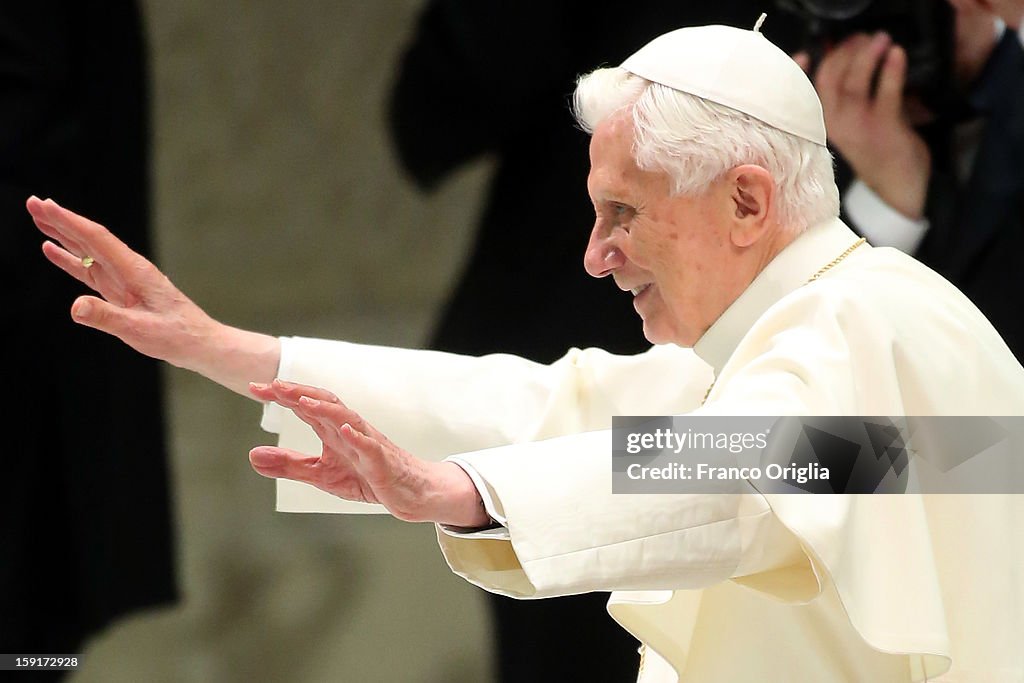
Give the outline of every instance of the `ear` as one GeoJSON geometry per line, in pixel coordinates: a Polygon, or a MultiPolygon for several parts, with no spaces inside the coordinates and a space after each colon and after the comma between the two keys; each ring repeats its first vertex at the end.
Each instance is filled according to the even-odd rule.
{"type": "Polygon", "coordinates": [[[770,174],[765,168],[755,165],[743,165],[735,167],[729,171],[726,178],[729,195],[732,224],[730,235],[732,243],[738,247],[748,247],[757,242],[771,225],[768,219],[775,192],[774,182],[770,174]]]}

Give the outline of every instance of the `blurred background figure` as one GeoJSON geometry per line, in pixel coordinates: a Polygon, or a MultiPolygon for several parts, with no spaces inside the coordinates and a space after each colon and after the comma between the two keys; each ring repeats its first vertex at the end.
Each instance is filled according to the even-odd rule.
{"type": "Polygon", "coordinates": [[[1024,52],[1020,28],[1024,5],[1020,0],[904,0],[884,3],[859,0],[793,0],[792,5],[805,17],[806,34],[817,33],[801,58],[810,69],[823,103],[830,143],[838,156],[845,219],[873,244],[899,247],[937,270],[965,292],[994,323],[1018,358],[1024,358],[1024,325],[1016,295],[1024,285],[1018,258],[1024,243],[1024,52]]]}
{"type": "MultiPolygon", "coordinates": [[[[598,65],[615,65],[653,37],[673,28],[714,22],[753,27],[765,3],[729,1],[712,4],[643,0],[624,6],[620,3],[582,1],[481,3],[470,0],[428,0],[405,53],[390,96],[389,127],[400,162],[419,188],[433,192],[462,165],[483,155],[494,157],[496,166],[464,267],[428,340],[431,348],[467,354],[509,352],[547,363],[563,356],[570,347],[596,346],[618,353],[636,353],[649,348],[630,298],[610,283],[588,277],[581,260],[595,215],[586,190],[589,137],[575,127],[569,104],[576,77],[598,65]]],[[[518,601],[487,593],[495,634],[497,680],[508,683],[577,680],[629,681],[636,677],[638,643],[611,619],[605,608],[608,594],[600,593],[538,601],[518,601]]],[[[770,11],[762,32],[779,45],[795,46],[798,23],[770,11]]]]}
{"type": "Polygon", "coordinates": [[[69,304],[86,288],[53,277],[23,214],[28,195],[57,196],[123,231],[129,243],[150,254],[148,63],[141,14],[133,1],[39,0],[0,4],[0,211],[8,238],[9,271],[14,290],[5,311],[5,338],[9,351],[7,376],[14,408],[3,458],[5,491],[0,500],[0,651],[6,653],[79,654],[86,640],[118,618],[144,608],[166,605],[176,600],[174,537],[168,485],[161,374],[157,365],[70,321],[69,304]]]}

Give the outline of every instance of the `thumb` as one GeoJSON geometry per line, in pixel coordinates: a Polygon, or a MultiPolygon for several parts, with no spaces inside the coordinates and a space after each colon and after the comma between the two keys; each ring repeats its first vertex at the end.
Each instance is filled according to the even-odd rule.
{"type": "Polygon", "coordinates": [[[104,300],[94,296],[84,295],[77,298],[72,305],[71,310],[72,318],[79,323],[120,337],[119,332],[127,327],[127,322],[130,312],[123,308],[115,306],[104,300]]]}

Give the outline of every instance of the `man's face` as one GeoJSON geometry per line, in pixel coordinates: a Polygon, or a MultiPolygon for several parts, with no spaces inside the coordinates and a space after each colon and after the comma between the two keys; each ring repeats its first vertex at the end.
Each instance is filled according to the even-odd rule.
{"type": "Polygon", "coordinates": [[[719,181],[700,197],[670,196],[671,181],[665,172],[641,170],[632,156],[633,130],[631,121],[625,115],[616,115],[596,127],[590,145],[591,169],[587,185],[597,216],[583,260],[588,273],[597,278],[612,275],[620,289],[632,293],[635,308],[643,320],[644,335],[654,344],[671,343],[691,347],[751,281],[736,261],[736,248],[730,241],[730,200],[725,181],[719,181]]]}

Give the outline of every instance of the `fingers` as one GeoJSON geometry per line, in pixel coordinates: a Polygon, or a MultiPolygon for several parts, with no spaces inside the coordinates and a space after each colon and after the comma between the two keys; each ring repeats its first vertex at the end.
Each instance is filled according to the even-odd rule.
{"type": "Polygon", "coordinates": [[[305,397],[307,401],[322,402],[346,410],[338,397],[326,389],[276,379],[269,384],[249,382],[249,392],[259,400],[275,402],[291,411],[298,418],[310,426],[325,446],[324,457],[330,459],[337,458],[338,429],[345,421],[344,416],[335,421],[326,418],[321,412],[309,412],[308,407],[300,402],[305,397]]]}
{"type": "Polygon", "coordinates": [[[48,260],[59,268],[79,281],[96,290],[97,288],[90,270],[95,264],[89,268],[85,267],[82,258],[51,241],[47,240],[42,245],[43,254],[48,260]]]}
{"type": "Polygon", "coordinates": [[[249,459],[253,468],[263,476],[274,478],[286,478],[311,484],[315,478],[314,467],[320,458],[289,449],[271,446],[260,446],[252,449],[249,454],[249,459]]]}
{"type": "Polygon", "coordinates": [[[322,438],[338,448],[339,452],[346,457],[361,456],[366,454],[362,451],[352,451],[347,440],[337,443],[337,439],[342,433],[343,428],[347,427],[371,438],[387,442],[386,438],[365,421],[360,415],[340,402],[323,401],[303,395],[298,400],[293,412],[301,419],[311,425],[319,433],[323,432],[322,438]]]}
{"type": "Polygon", "coordinates": [[[27,199],[26,206],[37,228],[47,236],[59,243],[76,257],[83,257],[88,246],[83,243],[83,236],[68,228],[63,219],[61,207],[52,200],[41,200],[34,196],[27,199]]]}
{"type": "Polygon", "coordinates": [[[355,412],[348,408],[331,392],[325,389],[275,379],[271,384],[250,383],[250,393],[259,400],[275,402],[284,407],[289,409],[300,419],[312,428],[325,447],[324,458],[330,461],[339,457],[352,457],[356,455],[340,437],[339,430],[345,424],[353,424],[360,430],[367,429],[369,425],[355,412]]]}
{"type": "Polygon", "coordinates": [[[880,114],[896,119],[902,115],[903,103],[903,93],[905,84],[907,67],[907,58],[906,53],[901,46],[892,46],[886,55],[879,80],[876,98],[876,104],[880,114]]]}
{"type": "Polygon", "coordinates": [[[427,476],[422,463],[390,442],[375,430],[359,431],[350,424],[343,424],[338,431],[349,452],[348,458],[372,495],[396,518],[413,522],[444,519],[448,513],[436,517],[431,511],[444,497],[436,496],[436,480],[427,476]]]}
{"type": "Polygon", "coordinates": [[[856,34],[848,38],[823,59],[816,78],[816,86],[825,108],[834,110],[858,102],[865,104],[871,101],[873,83],[880,64],[884,64],[887,52],[892,46],[891,37],[883,31],[870,36],[863,34],[856,34]]]}
{"type": "Polygon", "coordinates": [[[335,394],[323,388],[275,379],[271,384],[249,383],[250,393],[259,400],[275,402],[293,411],[299,417],[316,429],[318,425],[331,426],[335,431],[342,425],[348,423],[361,432],[368,432],[376,438],[384,438],[355,411],[347,407],[335,394]]]}
{"type": "Polygon", "coordinates": [[[262,474],[301,480],[345,498],[383,503],[399,518],[413,518],[414,514],[406,511],[403,503],[407,500],[412,482],[419,486],[419,479],[409,479],[412,458],[326,389],[276,379],[270,384],[250,383],[250,393],[259,400],[272,401],[292,410],[295,415],[313,429],[324,447],[320,458],[313,460],[287,456],[276,450],[261,449],[250,456],[254,467],[262,474]],[[388,494],[386,502],[381,496],[381,490],[388,494]]]}
{"type": "Polygon", "coordinates": [[[844,41],[823,59],[815,82],[823,107],[831,141],[846,158],[862,178],[877,176],[886,161],[885,152],[875,147],[877,140],[886,140],[891,143],[906,142],[907,132],[903,114],[906,71],[906,54],[884,31],[870,36],[858,33],[844,41]]]}
{"type": "Polygon", "coordinates": [[[356,455],[355,459],[361,472],[368,481],[376,483],[394,478],[394,456],[398,454],[398,450],[389,441],[383,442],[372,436],[357,430],[350,424],[346,423],[340,427],[339,434],[352,453],[356,455]]]}
{"type": "Polygon", "coordinates": [[[340,399],[331,392],[323,388],[275,379],[271,384],[260,383],[250,383],[249,388],[253,396],[260,400],[276,402],[285,407],[292,409],[296,407],[300,397],[305,396],[321,401],[340,404],[340,399]]]}
{"type": "Polygon", "coordinates": [[[890,37],[885,32],[879,32],[866,41],[861,41],[860,46],[852,57],[843,88],[846,95],[862,99],[867,99],[871,98],[872,83],[879,66],[892,42],[890,37]]]}
{"type": "Polygon", "coordinates": [[[26,206],[36,226],[48,237],[60,243],[62,247],[75,257],[91,256],[98,263],[105,266],[114,273],[137,264],[139,260],[146,261],[112,234],[103,226],[64,208],[51,199],[41,200],[34,196],[27,199],[26,206]]]}
{"type": "Polygon", "coordinates": [[[330,466],[341,459],[347,460],[365,478],[373,485],[389,481],[395,478],[403,452],[358,414],[341,403],[301,396],[293,409],[294,414],[312,427],[324,444],[323,460],[330,466]]]}
{"type": "Polygon", "coordinates": [[[359,476],[351,465],[344,462],[328,465],[321,459],[292,450],[273,446],[260,446],[252,449],[249,454],[250,463],[255,471],[262,476],[277,479],[287,479],[311,485],[343,499],[369,503],[380,503],[373,491],[359,476]]]}
{"type": "Polygon", "coordinates": [[[56,242],[71,254],[74,258],[80,258],[85,255],[87,249],[79,241],[64,233],[56,227],[49,224],[33,216],[33,221],[37,228],[45,235],[56,242]]]}
{"type": "Polygon", "coordinates": [[[815,84],[824,105],[834,104],[840,95],[857,47],[862,44],[866,37],[860,33],[849,38],[827,53],[821,61],[815,79],[815,84]]]}
{"type": "Polygon", "coordinates": [[[262,400],[273,401],[290,408],[296,416],[313,428],[323,445],[322,456],[316,458],[278,448],[260,447],[250,452],[250,460],[254,468],[265,476],[293,479],[307,483],[346,499],[382,504],[397,518],[409,521],[423,521],[430,518],[430,505],[437,502],[437,495],[431,496],[437,485],[419,460],[396,446],[357,413],[346,406],[332,393],[325,389],[276,380],[269,384],[250,384],[250,393],[262,400]]]}

